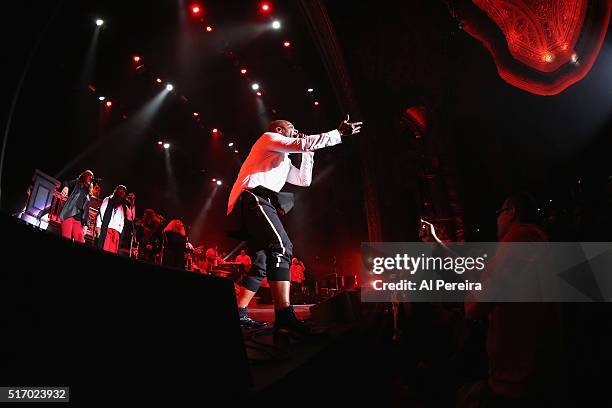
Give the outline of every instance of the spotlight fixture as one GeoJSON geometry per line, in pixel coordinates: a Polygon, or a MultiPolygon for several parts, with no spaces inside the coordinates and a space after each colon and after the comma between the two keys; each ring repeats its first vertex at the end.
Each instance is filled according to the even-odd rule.
{"type": "Polygon", "coordinates": [[[262,92],[261,91],[257,91],[256,94],[258,96],[262,96],[262,92]]]}
{"type": "Polygon", "coordinates": [[[245,75],[247,73],[247,69],[246,68],[242,68],[240,71],[241,74],[245,75]]]}
{"type": "Polygon", "coordinates": [[[222,181],[221,180],[217,180],[216,183],[218,185],[222,185],[222,181]]]}
{"type": "Polygon", "coordinates": [[[100,19],[96,19],[95,22],[95,24],[99,27],[103,25],[104,24],[104,20],[100,19]]]}
{"type": "Polygon", "coordinates": [[[315,101],[314,104],[314,106],[319,106],[319,101],[315,101]]]}
{"type": "Polygon", "coordinates": [[[141,58],[140,56],[136,55],[134,56],[133,57],[133,61],[136,63],[140,62],[141,58]]]}
{"type": "Polygon", "coordinates": [[[159,145],[163,145],[163,140],[162,142],[161,140],[156,143],[159,145]]]}
{"type": "Polygon", "coordinates": [[[267,2],[262,2],[260,6],[260,10],[265,13],[266,13],[270,12],[271,8],[270,4],[267,2]]]}
{"type": "Polygon", "coordinates": [[[166,86],[166,90],[168,91],[172,91],[174,88],[172,84],[167,84],[166,86]]]}
{"type": "Polygon", "coordinates": [[[315,91],[314,90],[313,88],[309,88],[308,87],[307,92],[311,93],[315,91]]]}
{"type": "Polygon", "coordinates": [[[194,16],[196,16],[200,15],[201,11],[202,11],[201,7],[197,4],[193,4],[191,7],[191,11],[194,16]]]}
{"type": "Polygon", "coordinates": [[[217,128],[213,128],[212,131],[213,134],[218,134],[219,130],[217,128]]]}
{"type": "Polygon", "coordinates": [[[106,99],[105,96],[100,96],[97,98],[101,101],[104,101],[106,99]]]}
{"type": "Polygon", "coordinates": [[[106,101],[105,106],[106,104],[106,107],[110,108],[112,106],[112,102],[109,100],[110,101],[106,101]]]}
{"type": "Polygon", "coordinates": [[[170,147],[170,143],[164,143],[163,146],[164,149],[169,149],[170,147]]]}
{"type": "Polygon", "coordinates": [[[234,144],[235,143],[231,142],[227,145],[230,147],[232,147],[234,144]]]}
{"type": "Polygon", "coordinates": [[[238,153],[240,152],[236,149],[235,148],[234,153],[238,154],[236,153],[238,153]]]}
{"type": "Polygon", "coordinates": [[[256,91],[259,90],[260,86],[258,83],[253,83],[251,86],[252,90],[256,91]]]}
{"type": "Polygon", "coordinates": [[[212,26],[206,26],[206,31],[208,32],[212,32],[213,30],[212,26]]]}
{"type": "Polygon", "coordinates": [[[285,41],[283,44],[283,45],[285,48],[289,48],[291,45],[292,44],[288,41],[285,41]]]}
{"type": "Polygon", "coordinates": [[[160,83],[163,81],[159,78],[156,78],[156,83],[160,83]]]}
{"type": "Polygon", "coordinates": [[[215,177],[214,179],[213,177],[212,182],[216,182],[217,181],[215,177]]]}
{"type": "Polygon", "coordinates": [[[281,24],[280,21],[276,20],[272,22],[272,28],[277,30],[281,28],[281,24]]]}
{"type": "Polygon", "coordinates": [[[197,112],[193,112],[193,116],[196,117],[200,116],[199,115],[199,113],[197,112]]]}

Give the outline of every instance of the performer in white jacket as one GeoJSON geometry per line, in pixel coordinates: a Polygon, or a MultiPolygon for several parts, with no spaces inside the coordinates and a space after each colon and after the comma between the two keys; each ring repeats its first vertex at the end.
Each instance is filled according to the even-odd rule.
{"type": "Polygon", "coordinates": [[[237,298],[240,320],[243,327],[263,327],[266,323],[256,322],[248,316],[247,306],[257,291],[262,280],[267,276],[275,306],[275,330],[287,329],[307,334],[308,329],[302,322],[298,321],[290,304],[290,263],[292,255],[292,244],[279,218],[292,206],[292,201],[283,193],[279,193],[286,182],[300,186],[309,186],[311,182],[315,150],[341,143],[341,137],[359,133],[362,122],[350,123],[348,114],[346,120],[341,123],[338,129],[325,133],[307,136],[302,134],[287,120],[276,120],[270,123],[266,132],[256,141],[242,167],[230,193],[227,212],[230,217],[240,219],[241,236],[247,239],[253,262],[249,272],[241,283],[241,290],[237,298]],[[302,153],[301,165],[299,169],[292,165],[289,157],[289,153],[302,153]]]}
{"type": "Polygon", "coordinates": [[[112,195],[104,199],[100,207],[100,210],[96,219],[96,236],[98,236],[98,247],[108,252],[117,253],[119,248],[120,237],[126,220],[134,220],[135,213],[134,196],[133,194],[126,196],[127,188],[122,185],[118,185],[115,189],[112,195]]]}

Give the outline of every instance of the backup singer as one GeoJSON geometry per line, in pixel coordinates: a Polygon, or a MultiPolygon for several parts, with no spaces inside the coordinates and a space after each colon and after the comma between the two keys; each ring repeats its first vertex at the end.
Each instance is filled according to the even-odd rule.
{"type": "Polygon", "coordinates": [[[98,237],[98,248],[113,253],[117,253],[119,248],[120,236],[123,231],[126,220],[134,220],[135,212],[134,197],[133,193],[126,197],[127,189],[124,185],[118,185],[115,189],[112,195],[104,199],[100,207],[100,211],[96,220],[96,234],[98,237]]]}
{"type": "Polygon", "coordinates": [[[136,238],[138,242],[138,258],[147,262],[156,263],[156,259],[161,250],[162,233],[161,222],[161,217],[151,209],[145,209],[142,219],[136,221],[136,238]]]}
{"type": "Polygon", "coordinates": [[[185,254],[187,250],[187,238],[185,228],[182,221],[173,218],[163,230],[163,247],[162,264],[165,266],[181,269],[185,269],[185,254]]]}
{"type": "Polygon", "coordinates": [[[60,211],[61,227],[61,233],[64,238],[71,239],[81,243],[85,242],[84,236],[86,235],[90,223],[89,216],[90,199],[93,192],[93,172],[89,170],[85,170],[76,180],[65,182],[61,192],[62,196],[67,196],[70,190],[70,195],[60,211]]]}
{"type": "Polygon", "coordinates": [[[247,239],[249,247],[253,254],[253,262],[249,272],[241,284],[241,289],[237,300],[241,325],[245,327],[263,327],[266,323],[258,322],[250,318],[247,311],[247,306],[257,291],[263,279],[267,276],[275,307],[275,330],[291,330],[305,334],[309,333],[309,327],[297,319],[290,303],[290,274],[289,265],[292,255],[292,244],[279,217],[292,207],[292,199],[285,193],[279,193],[286,182],[300,186],[309,186],[311,182],[315,150],[341,143],[341,136],[356,134],[360,131],[362,122],[350,123],[348,114],[346,120],[341,123],[338,129],[325,133],[308,136],[299,133],[292,123],[285,120],[275,120],[270,123],[266,132],[256,141],[241,168],[230,194],[228,205],[228,214],[231,222],[236,223],[239,228],[239,232],[231,231],[228,235],[247,239]],[[300,168],[293,166],[289,158],[289,153],[301,153],[302,157],[300,168]]]}

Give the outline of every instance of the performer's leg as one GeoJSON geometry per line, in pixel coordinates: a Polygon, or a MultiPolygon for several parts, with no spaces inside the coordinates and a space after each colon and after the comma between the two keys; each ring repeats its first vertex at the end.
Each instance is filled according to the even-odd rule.
{"type": "Polygon", "coordinates": [[[111,228],[108,228],[103,248],[103,250],[113,253],[117,253],[118,252],[119,240],[119,232],[111,228]]]}
{"type": "MultiPolygon", "coordinates": [[[[259,328],[263,327],[268,323],[255,321],[249,317],[247,307],[259,288],[261,282],[266,276],[265,270],[266,260],[266,255],[264,250],[258,250],[253,255],[254,262],[247,274],[242,280],[240,284],[240,290],[237,297],[238,311],[241,325],[246,328],[259,328]]],[[[255,243],[251,243],[249,247],[254,248],[255,243]]]]}
{"type": "Polygon", "coordinates": [[[85,242],[82,225],[81,222],[73,219],[72,228],[72,235],[74,238],[74,240],[80,243],[85,243],[85,242]]]}
{"type": "Polygon", "coordinates": [[[270,287],[275,308],[277,310],[286,308],[286,307],[290,306],[290,281],[270,281],[270,287]]]}
{"type": "MultiPolygon", "coordinates": [[[[266,256],[265,251],[261,249],[255,252],[252,257],[254,260],[253,264],[246,276],[242,279],[241,286],[241,290],[237,300],[239,309],[247,307],[259,288],[261,282],[266,276],[266,256]]],[[[250,247],[255,246],[252,243],[250,247]]]]}
{"type": "Polygon", "coordinates": [[[72,239],[72,230],[73,222],[75,222],[74,218],[70,217],[61,222],[61,236],[67,239],[72,239]]]}

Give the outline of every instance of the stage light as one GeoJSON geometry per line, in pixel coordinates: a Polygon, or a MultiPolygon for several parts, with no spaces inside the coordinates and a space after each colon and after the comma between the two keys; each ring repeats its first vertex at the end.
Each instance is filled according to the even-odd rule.
{"type": "Polygon", "coordinates": [[[163,82],[162,81],[160,78],[156,78],[156,82],[159,83],[163,82]]]}
{"type": "Polygon", "coordinates": [[[230,147],[232,147],[234,144],[235,143],[231,142],[227,145],[230,147]]]}
{"type": "Polygon", "coordinates": [[[206,31],[208,32],[212,32],[213,30],[214,29],[210,26],[206,26],[206,31]]]}
{"type": "Polygon", "coordinates": [[[214,179],[213,177],[212,182],[216,182],[217,181],[215,177],[214,179]]]}
{"type": "Polygon", "coordinates": [[[104,96],[100,96],[97,98],[101,101],[104,101],[105,99],[105,97],[104,96]]]}
{"type": "Polygon", "coordinates": [[[262,96],[262,92],[261,91],[257,91],[256,94],[258,96],[262,96]]]}
{"type": "Polygon", "coordinates": [[[245,75],[247,73],[247,69],[244,68],[243,67],[240,71],[241,74],[245,75]]]}
{"type": "Polygon", "coordinates": [[[289,48],[291,45],[292,44],[288,41],[285,41],[283,44],[283,45],[285,48],[289,48]]]}
{"type": "Polygon", "coordinates": [[[266,2],[262,2],[264,3],[261,3],[260,10],[265,13],[270,12],[271,8],[270,4],[266,2]]]}
{"type": "Polygon", "coordinates": [[[234,154],[235,152],[236,154],[240,152],[238,150],[234,150],[234,154]]]}
{"type": "Polygon", "coordinates": [[[252,90],[256,90],[255,91],[259,89],[260,87],[261,86],[257,83],[255,83],[251,85],[252,90]]]}
{"type": "Polygon", "coordinates": [[[136,55],[134,56],[133,57],[133,61],[136,63],[140,62],[141,58],[140,56],[136,55]]]}
{"type": "Polygon", "coordinates": [[[272,23],[272,28],[275,29],[280,29],[281,27],[281,25],[280,21],[276,20],[272,23]]]}
{"type": "Polygon", "coordinates": [[[104,24],[104,20],[100,19],[96,19],[95,23],[98,27],[103,25],[104,24]]]}
{"type": "Polygon", "coordinates": [[[213,128],[212,131],[213,134],[217,134],[219,132],[217,128],[213,128]]]}
{"type": "Polygon", "coordinates": [[[199,113],[197,112],[193,112],[193,116],[196,117],[200,116],[199,115],[199,113]]]}
{"type": "Polygon", "coordinates": [[[314,104],[314,106],[319,106],[319,102],[317,101],[315,101],[314,104]]]}
{"type": "Polygon", "coordinates": [[[308,87],[307,92],[311,93],[315,91],[314,90],[313,88],[309,88],[308,87]]]}
{"type": "Polygon", "coordinates": [[[166,90],[168,91],[172,91],[174,88],[172,84],[167,84],[166,86],[166,90]]]}
{"type": "Polygon", "coordinates": [[[168,149],[170,148],[170,144],[168,143],[164,143],[163,146],[164,149],[168,149]]]}
{"type": "Polygon", "coordinates": [[[221,180],[217,180],[216,183],[218,185],[222,185],[222,181],[221,180]]]}
{"type": "Polygon", "coordinates": [[[200,6],[196,4],[193,4],[191,7],[191,11],[194,16],[196,16],[200,14],[202,10],[200,6]]]}
{"type": "Polygon", "coordinates": [[[110,108],[112,106],[112,102],[110,101],[108,101],[105,103],[106,107],[110,108]]]}
{"type": "Polygon", "coordinates": [[[578,57],[576,53],[573,53],[571,57],[571,62],[575,64],[578,62],[578,57]]]}
{"type": "Polygon", "coordinates": [[[543,61],[549,63],[553,62],[555,57],[554,56],[552,53],[548,52],[547,52],[543,54],[543,61]]]}
{"type": "Polygon", "coordinates": [[[163,140],[162,142],[161,140],[157,142],[158,145],[162,145],[163,144],[163,140]]]}

